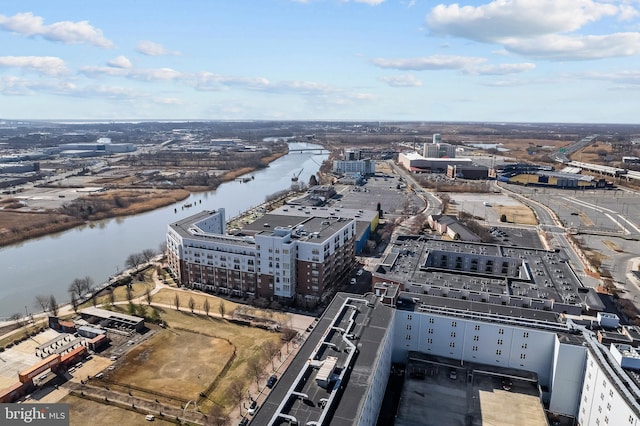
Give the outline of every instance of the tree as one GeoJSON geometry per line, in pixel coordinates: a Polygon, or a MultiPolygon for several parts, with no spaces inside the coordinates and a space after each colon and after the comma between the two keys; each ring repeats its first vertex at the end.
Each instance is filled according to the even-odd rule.
{"type": "Polygon", "coordinates": [[[265,374],[262,365],[259,355],[258,355],[249,359],[247,366],[249,373],[256,380],[256,384],[259,390],[260,386],[260,381],[264,378],[265,374]]]}
{"type": "Polygon", "coordinates": [[[223,408],[217,404],[214,403],[213,406],[209,412],[209,414],[206,425],[223,426],[228,426],[231,421],[228,415],[224,413],[223,408]]]}
{"type": "Polygon", "coordinates": [[[156,251],[152,249],[146,249],[141,252],[142,256],[148,264],[151,260],[156,254],[156,251]]]}
{"type": "Polygon", "coordinates": [[[128,268],[133,269],[137,269],[140,264],[144,262],[144,258],[142,254],[140,253],[134,253],[129,255],[125,261],[125,266],[128,268]]]}
{"type": "Polygon", "coordinates": [[[220,300],[219,309],[219,311],[223,319],[225,316],[226,311],[226,307],[224,301],[224,300],[220,300]]]}
{"type": "Polygon", "coordinates": [[[127,301],[128,301],[130,304],[133,298],[133,293],[131,284],[130,284],[125,287],[127,301]]]}
{"type": "Polygon", "coordinates": [[[208,298],[205,298],[205,299],[203,303],[203,308],[207,316],[209,316],[210,308],[210,304],[208,298]]]}
{"type": "Polygon", "coordinates": [[[507,222],[507,218],[506,214],[502,214],[500,217],[500,222],[507,222]]]}
{"type": "Polygon", "coordinates": [[[165,242],[161,243],[160,243],[158,248],[159,254],[165,255],[167,248],[167,243],[165,242]]]}
{"type": "Polygon", "coordinates": [[[46,312],[48,309],[49,304],[49,300],[47,296],[41,295],[37,295],[35,301],[35,306],[40,308],[42,312],[46,312]]]}
{"type": "Polygon", "coordinates": [[[311,187],[319,185],[317,178],[316,178],[315,174],[312,174],[309,179],[309,186],[311,187]]]}
{"type": "Polygon", "coordinates": [[[149,287],[147,287],[145,291],[145,298],[146,300],[148,305],[151,305],[153,296],[149,287]]]}
{"type": "Polygon", "coordinates": [[[93,307],[96,307],[97,305],[97,295],[94,291],[91,296],[91,300],[93,307]]]}
{"type": "Polygon", "coordinates": [[[180,307],[180,299],[178,294],[176,292],[174,299],[174,305],[177,311],[180,307]]]}
{"type": "Polygon", "coordinates": [[[52,316],[57,316],[59,312],[59,306],[55,297],[52,293],[49,297],[48,308],[48,309],[52,316]]]}
{"type": "Polygon", "coordinates": [[[193,313],[196,305],[194,298],[191,295],[190,299],[189,297],[188,306],[190,310],[192,314],[193,313]]]}
{"type": "Polygon", "coordinates": [[[115,303],[115,294],[113,290],[114,289],[110,289],[108,293],[108,298],[110,306],[113,307],[115,303]]]}
{"type": "Polygon", "coordinates": [[[21,326],[22,324],[22,319],[23,317],[21,313],[15,313],[10,316],[11,320],[15,321],[15,322],[17,326],[21,326]]]}
{"type": "Polygon", "coordinates": [[[244,398],[244,390],[242,385],[239,380],[234,380],[228,385],[226,392],[231,398],[233,400],[234,404],[239,406],[240,413],[242,413],[242,402],[244,398]]]}
{"type": "Polygon", "coordinates": [[[74,311],[76,314],[78,311],[79,303],[76,295],[73,291],[71,294],[71,304],[74,311]]]}
{"type": "Polygon", "coordinates": [[[262,349],[263,352],[266,357],[271,360],[272,368],[275,372],[275,356],[280,354],[280,347],[275,342],[271,341],[268,341],[263,344],[262,349]]]}

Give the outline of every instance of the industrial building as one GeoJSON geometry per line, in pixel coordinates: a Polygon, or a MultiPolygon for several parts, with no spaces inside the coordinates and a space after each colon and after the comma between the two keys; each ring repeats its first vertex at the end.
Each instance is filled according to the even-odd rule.
{"type": "Polygon", "coordinates": [[[339,208],[318,209],[313,207],[303,207],[287,206],[278,211],[267,214],[230,235],[226,233],[225,213],[224,209],[202,212],[169,225],[167,235],[168,261],[171,271],[181,284],[207,291],[245,297],[260,297],[287,300],[298,298],[308,302],[317,302],[323,298],[328,288],[346,280],[354,267],[356,240],[362,241],[377,223],[377,214],[367,214],[363,211],[343,211],[339,208]]]}
{"type": "Polygon", "coordinates": [[[473,164],[467,165],[449,165],[447,168],[447,176],[453,179],[458,178],[472,180],[485,180],[489,178],[489,168],[485,166],[473,164]]]}
{"type": "MultiPolygon", "coordinates": [[[[423,383],[415,370],[437,374],[439,369],[449,376],[451,391],[442,391],[450,405],[461,408],[447,416],[447,422],[437,424],[455,424],[466,419],[474,424],[482,424],[485,417],[492,414],[477,408],[472,400],[466,401],[468,392],[454,393],[453,388],[474,389],[483,376],[498,381],[508,379],[510,392],[518,392],[518,388],[534,389],[531,409],[541,423],[546,421],[546,413],[575,418],[582,425],[640,425],[640,407],[636,401],[640,391],[632,378],[638,368],[635,350],[627,345],[607,347],[597,342],[592,331],[555,312],[526,310],[500,306],[490,309],[482,303],[400,291],[390,299],[379,287],[374,294],[360,296],[338,293],[293,361],[252,420],[252,424],[269,425],[301,424],[332,425],[376,425],[393,362],[406,366],[403,394],[408,386],[422,396],[423,406],[433,406],[433,396],[438,390],[423,383]]],[[[396,424],[419,424],[438,415],[418,406],[409,411],[421,413],[418,421],[403,409],[396,414],[396,424]]],[[[524,424],[527,413],[511,413],[518,421],[503,424],[524,424]]]]}
{"type": "Polygon", "coordinates": [[[456,158],[456,146],[454,145],[443,143],[423,143],[423,156],[427,158],[456,158]]]}
{"type": "Polygon", "coordinates": [[[398,154],[398,161],[404,168],[412,172],[419,173],[445,173],[450,165],[464,166],[468,166],[472,164],[472,160],[467,158],[427,158],[415,152],[407,152],[398,154]]]}

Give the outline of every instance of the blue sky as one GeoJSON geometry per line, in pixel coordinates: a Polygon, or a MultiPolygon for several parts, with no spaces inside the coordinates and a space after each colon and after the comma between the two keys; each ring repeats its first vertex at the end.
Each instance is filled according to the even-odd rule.
{"type": "Polygon", "coordinates": [[[278,120],[375,120],[640,123],[640,0],[464,0],[459,3],[413,0],[236,0],[34,1],[5,2],[0,9],[0,119],[91,119],[234,120],[255,119],[278,120]]]}

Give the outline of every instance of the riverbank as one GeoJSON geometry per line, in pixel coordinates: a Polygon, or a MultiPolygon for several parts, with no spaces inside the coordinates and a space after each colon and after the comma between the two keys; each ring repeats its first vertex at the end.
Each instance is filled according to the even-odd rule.
{"type": "MultiPolygon", "coordinates": [[[[193,193],[212,191],[223,183],[235,180],[242,176],[268,167],[270,163],[287,154],[288,150],[270,155],[260,160],[261,165],[256,167],[244,167],[226,172],[219,176],[219,183],[214,186],[192,186],[181,189],[139,189],[119,188],[84,196],[71,201],[60,199],[61,208],[32,211],[23,210],[22,204],[14,198],[3,199],[0,203],[0,248],[41,237],[52,235],[101,220],[135,215],[151,211],[186,199],[193,193]],[[1,208],[3,204],[7,210],[1,208]]],[[[29,195],[22,192],[21,196],[29,195]]]]}

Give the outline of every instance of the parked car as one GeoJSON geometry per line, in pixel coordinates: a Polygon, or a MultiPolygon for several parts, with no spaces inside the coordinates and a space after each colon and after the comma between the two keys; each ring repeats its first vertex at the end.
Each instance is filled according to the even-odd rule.
{"type": "Polygon", "coordinates": [[[271,375],[267,381],[266,385],[270,390],[276,384],[277,380],[277,376],[275,375],[271,375]]]}
{"type": "Polygon", "coordinates": [[[456,370],[451,370],[449,374],[449,378],[452,380],[456,380],[457,378],[457,374],[456,370]]]}
{"type": "Polygon", "coordinates": [[[351,285],[355,285],[357,282],[356,278],[351,278],[350,283],[351,285]]]}
{"type": "Polygon", "coordinates": [[[253,400],[252,401],[248,409],[247,408],[247,413],[251,415],[255,414],[256,410],[257,412],[258,404],[257,406],[257,401],[253,400]]]}
{"type": "Polygon", "coordinates": [[[357,271],[357,276],[361,276],[364,272],[364,271],[362,268],[357,271]]]}

